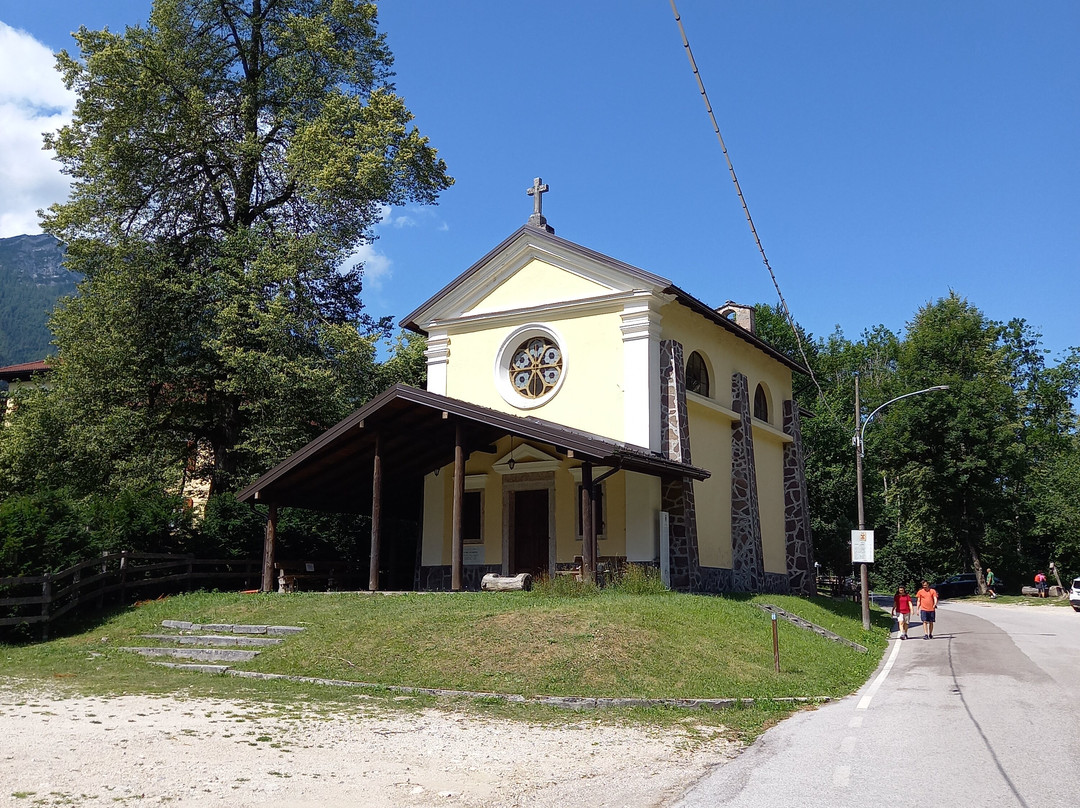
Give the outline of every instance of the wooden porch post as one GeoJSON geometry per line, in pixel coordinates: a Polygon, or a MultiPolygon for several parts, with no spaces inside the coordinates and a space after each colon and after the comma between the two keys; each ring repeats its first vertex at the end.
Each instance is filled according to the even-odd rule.
{"type": "Polygon", "coordinates": [[[584,461],[582,468],[582,482],[581,503],[582,525],[582,580],[596,582],[596,548],[595,527],[593,515],[593,499],[592,464],[588,461],[584,461]]]}
{"type": "Polygon", "coordinates": [[[464,441],[462,423],[458,421],[455,434],[455,450],[452,525],[452,591],[461,591],[462,587],[463,561],[463,543],[462,536],[463,504],[465,484],[465,462],[464,441]]]}
{"type": "Polygon", "coordinates": [[[379,582],[381,507],[382,471],[381,466],[381,437],[377,432],[375,439],[373,470],[371,537],[369,575],[369,590],[378,592],[379,582]]]}
{"type": "Polygon", "coordinates": [[[270,504],[265,528],[264,541],[262,577],[260,590],[264,593],[274,592],[274,572],[276,532],[278,513],[276,504],[270,504]]]}

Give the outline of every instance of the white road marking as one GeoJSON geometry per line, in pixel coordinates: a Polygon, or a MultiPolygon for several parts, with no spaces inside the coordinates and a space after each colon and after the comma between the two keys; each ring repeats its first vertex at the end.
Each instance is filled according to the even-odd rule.
{"type": "Polygon", "coordinates": [[[857,728],[862,726],[863,720],[863,716],[859,715],[852,718],[849,723],[849,728],[857,728]]]}
{"type": "Polygon", "coordinates": [[[846,788],[850,785],[850,777],[851,771],[850,766],[838,766],[834,769],[833,776],[833,784],[835,787],[846,788]]]}
{"type": "Polygon", "coordinates": [[[901,645],[901,641],[895,641],[889,658],[884,667],[872,683],[864,695],[860,700],[856,708],[858,710],[866,710],[875,694],[882,684],[889,673],[897,657],[901,645]]]}

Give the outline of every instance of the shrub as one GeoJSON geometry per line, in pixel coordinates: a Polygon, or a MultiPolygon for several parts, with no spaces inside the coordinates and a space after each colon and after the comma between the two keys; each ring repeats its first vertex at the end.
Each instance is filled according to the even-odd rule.
{"type": "Polygon", "coordinates": [[[99,551],[94,545],[94,538],[85,525],[77,504],[67,490],[51,489],[9,498],[0,504],[0,576],[38,575],[61,570],[99,551]]]}

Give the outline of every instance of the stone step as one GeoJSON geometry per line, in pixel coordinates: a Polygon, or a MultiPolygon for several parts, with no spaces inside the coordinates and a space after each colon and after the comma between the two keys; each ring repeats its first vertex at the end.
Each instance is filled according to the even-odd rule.
{"type": "Polygon", "coordinates": [[[184,645],[231,646],[267,647],[281,644],[284,640],[280,638],[226,635],[181,635],[148,634],[139,636],[143,638],[184,645]]]}
{"type": "Polygon", "coordinates": [[[257,656],[260,652],[247,650],[216,648],[180,648],[158,647],[128,647],[119,649],[151,657],[166,657],[195,660],[204,662],[213,661],[238,662],[249,661],[257,656]]]}
{"type": "Polygon", "coordinates": [[[225,665],[221,665],[190,663],[152,662],[150,664],[173,669],[212,674],[223,675],[230,671],[232,667],[225,665]]]}
{"type": "Polygon", "coordinates": [[[162,627],[185,631],[203,631],[251,635],[288,635],[304,631],[305,627],[232,624],[198,624],[187,621],[163,620],[162,627]]]}

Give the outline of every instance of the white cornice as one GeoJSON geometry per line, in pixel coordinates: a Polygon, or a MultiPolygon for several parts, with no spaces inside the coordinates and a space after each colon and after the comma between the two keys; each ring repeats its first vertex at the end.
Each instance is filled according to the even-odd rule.
{"type": "Polygon", "coordinates": [[[639,290],[634,290],[627,292],[621,292],[590,298],[509,309],[502,311],[468,315],[432,321],[430,327],[452,333],[472,329],[479,325],[493,327],[518,324],[524,320],[542,319],[548,321],[559,318],[567,313],[572,312],[576,315],[589,315],[601,313],[621,312],[625,309],[627,302],[652,297],[650,292],[639,290]]]}
{"type": "MultiPolygon", "coordinates": [[[[631,273],[612,262],[598,260],[566,246],[544,239],[534,240],[535,236],[526,230],[501,251],[471,269],[441,297],[434,301],[416,321],[425,331],[438,324],[473,322],[466,313],[507,280],[533,260],[538,260],[577,277],[611,290],[611,294],[564,303],[549,303],[535,308],[547,310],[570,305],[590,305],[607,300],[619,300],[627,294],[659,294],[666,286],[650,282],[651,276],[631,273]]],[[[530,313],[534,308],[524,308],[519,312],[530,313]]],[[[509,312],[497,312],[495,316],[504,315],[509,312]]],[[[492,315],[474,315],[481,318],[492,315]]]]}

